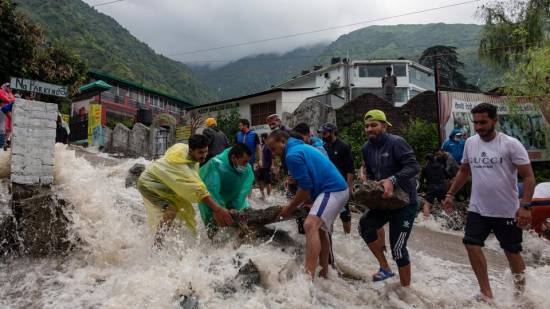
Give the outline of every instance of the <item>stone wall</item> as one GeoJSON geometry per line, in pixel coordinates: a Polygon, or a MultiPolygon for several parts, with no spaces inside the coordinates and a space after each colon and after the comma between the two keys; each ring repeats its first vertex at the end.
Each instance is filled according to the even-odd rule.
{"type": "Polygon", "coordinates": [[[12,183],[23,184],[49,184],[53,183],[54,150],[56,130],[57,108],[56,104],[47,103],[18,99],[13,109],[13,127],[12,140],[11,179],[12,183]]]}
{"type": "Polygon", "coordinates": [[[127,127],[120,123],[117,123],[114,129],[112,134],[111,151],[115,153],[121,153],[125,155],[129,155],[129,142],[131,131],[127,127]]]}
{"type": "Polygon", "coordinates": [[[146,158],[150,157],[151,148],[150,145],[150,129],[144,125],[140,123],[136,123],[133,127],[130,135],[129,142],[129,153],[131,156],[138,157],[142,156],[146,158]]]}
{"type": "Polygon", "coordinates": [[[401,107],[397,107],[385,100],[373,94],[364,94],[349,102],[342,107],[336,110],[337,125],[341,128],[348,126],[358,120],[362,120],[365,113],[372,109],[379,109],[385,112],[389,122],[393,125],[389,130],[393,134],[401,134],[403,130],[408,124],[410,120],[419,118],[425,120],[430,123],[437,123],[438,119],[437,103],[435,93],[431,91],[426,91],[414,97],[401,107]]]}

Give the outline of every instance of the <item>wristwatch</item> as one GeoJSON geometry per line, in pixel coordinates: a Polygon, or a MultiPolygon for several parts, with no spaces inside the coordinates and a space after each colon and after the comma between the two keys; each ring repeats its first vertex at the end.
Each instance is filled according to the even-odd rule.
{"type": "Polygon", "coordinates": [[[392,183],[394,185],[398,184],[397,183],[397,178],[396,176],[392,176],[388,178],[392,183]]]}
{"type": "Polygon", "coordinates": [[[520,203],[520,207],[521,207],[527,210],[530,210],[532,206],[533,205],[529,202],[525,203],[527,202],[522,202],[520,203]]]}

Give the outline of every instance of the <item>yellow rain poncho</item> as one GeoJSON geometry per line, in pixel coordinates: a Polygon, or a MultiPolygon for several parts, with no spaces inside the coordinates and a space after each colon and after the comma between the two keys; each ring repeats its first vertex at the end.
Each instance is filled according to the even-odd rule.
{"type": "Polygon", "coordinates": [[[153,229],[157,226],[162,216],[163,210],[171,204],[177,209],[177,218],[181,219],[194,233],[196,230],[195,211],[192,204],[200,201],[210,195],[199,175],[199,163],[189,158],[188,149],[188,144],[178,143],[168,149],[163,157],[147,166],[147,167],[138,180],[138,188],[144,199],[144,203],[146,208],[149,226],[153,229]]]}
{"type": "MultiPolygon", "coordinates": [[[[228,148],[218,155],[209,160],[204,166],[200,168],[200,175],[207,187],[211,197],[222,207],[226,209],[234,209],[238,211],[248,207],[247,197],[253,184],[254,178],[254,174],[251,166],[247,163],[247,168],[242,172],[237,171],[230,162],[229,153],[232,148],[228,148]]],[[[202,220],[207,227],[214,225],[213,214],[211,209],[203,203],[199,203],[199,208],[202,220]]]]}

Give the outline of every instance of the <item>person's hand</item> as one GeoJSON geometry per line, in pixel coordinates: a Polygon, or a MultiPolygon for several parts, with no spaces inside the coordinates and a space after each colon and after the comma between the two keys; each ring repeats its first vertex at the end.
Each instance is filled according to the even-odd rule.
{"type": "Polygon", "coordinates": [[[258,162],[258,168],[263,168],[263,164],[261,160],[258,162]]]}
{"type": "Polygon", "coordinates": [[[442,204],[442,208],[448,215],[453,210],[454,206],[454,198],[453,196],[448,194],[442,204]]]}
{"type": "Polygon", "coordinates": [[[518,227],[523,228],[529,226],[531,223],[531,210],[528,210],[522,207],[520,207],[517,211],[515,217],[516,222],[518,227]]]}
{"type": "Polygon", "coordinates": [[[233,219],[230,212],[228,210],[221,207],[217,207],[213,212],[215,221],[218,226],[222,227],[230,225],[233,223],[233,219]]]}
{"type": "Polygon", "coordinates": [[[351,186],[349,188],[349,200],[352,200],[353,198],[354,192],[354,188],[355,187],[351,186]]]}
{"type": "Polygon", "coordinates": [[[362,186],[366,181],[367,180],[366,177],[365,173],[361,169],[358,174],[358,177],[361,183],[362,186]]]}
{"type": "Polygon", "coordinates": [[[387,199],[393,197],[393,193],[394,187],[393,182],[389,179],[385,179],[379,182],[383,187],[384,189],[384,192],[382,196],[382,198],[387,199]]]}
{"type": "Polygon", "coordinates": [[[289,218],[290,217],[292,213],[291,214],[291,210],[289,206],[284,206],[279,215],[279,217],[285,218],[289,218]]]}

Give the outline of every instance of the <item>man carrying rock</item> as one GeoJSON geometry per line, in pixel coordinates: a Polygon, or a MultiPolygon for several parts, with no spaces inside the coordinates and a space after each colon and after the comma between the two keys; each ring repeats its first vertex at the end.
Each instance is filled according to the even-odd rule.
{"type": "Polygon", "coordinates": [[[368,178],[380,182],[384,189],[384,198],[393,197],[394,186],[398,186],[409,195],[409,204],[401,208],[393,209],[373,209],[365,213],[360,220],[360,234],[380,264],[379,271],[373,275],[373,281],[381,281],[394,276],[386,259],[383,249],[384,244],[378,241],[378,230],[389,222],[390,243],[393,258],[396,262],[398,267],[401,285],[409,287],[411,280],[411,268],[407,248],[407,241],[411,232],[417,210],[416,176],[419,172],[420,168],[412,149],[403,138],[387,133],[387,128],[392,125],[386,120],[384,112],[377,110],[371,110],[364,115],[365,133],[369,139],[362,149],[363,164],[368,178]]]}
{"type": "MultiPolygon", "coordinates": [[[[254,181],[254,174],[252,168],[248,163],[251,153],[248,147],[241,143],[225,150],[220,154],[213,158],[200,168],[200,177],[204,182],[213,200],[221,207],[230,210],[235,216],[240,211],[248,206],[248,202],[247,197],[254,181]]],[[[212,238],[216,231],[218,226],[214,219],[212,208],[202,200],[199,204],[199,208],[202,220],[206,227],[210,238],[212,238]]]]}
{"type": "Polygon", "coordinates": [[[314,201],[304,224],[306,238],[305,271],[314,279],[317,263],[321,266],[319,276],[327,278],[331,244],[329,235],[331,231],[333,222],[348,201],[349,197],[349,190],[346,182],[337,169],[322,153],[300,140],[289,137],[287,133],[282,130],[276,130],[271,133],[268,139],[268,145],[274,154],[279,156],[284,157],[288,170],[297,183],[298,187],[297,193],[281,213],[281,217],[289,217],[296,208],[310,200],[314,201]]]}
{"type": "Polygon", "coordinates": [[[190,137],[188,144],[178,143],[168,149],[162,158],[148,165],[138,180],[138,189],[143,197],[147,215],[148,226],[155,231],[155,245],[160,247],[164,235],[176,217],[181,220],[194,232],[196,231],[195,211],[192,204],[201,201],[213,211],[216,223],[220,226],[230,225],[233,221],[231,215],[228,210],[219,206],[210,195],[205,185],[199,176],[199,163],[205,160],[208,150],[208,140],[205,136],[196,134],[190,137]]]}
{"type": "Polygon", "coordinates": [[[443,205],[446,211],[450,211],[453,206],[454,195],[467,181],[472,174],[472,188],[463,242],[465,246],[481,291],[480,299],[484,300],[493,298],[488,276],[487,265],[482,249],[484,242],[492,231],[495,235],[508,260],[514,279],[514,283],[519,291],[523,290],[525,283],[524,274],[525,264],[520,253],[522,249],[522,228],[531,223],[531,200],[533,195],[535,180],[527,152],[522,144],[516,139],[495,130],[497,119],[497,107],[488,103],[482,103],[472,109],[474,127],[477,134],[469,138],[466,142],[461,167],[449,191],[443,205]],[[518,174],[523,178],[524,192],[521,202],[518,198],[517,179],[518,174]]]}

